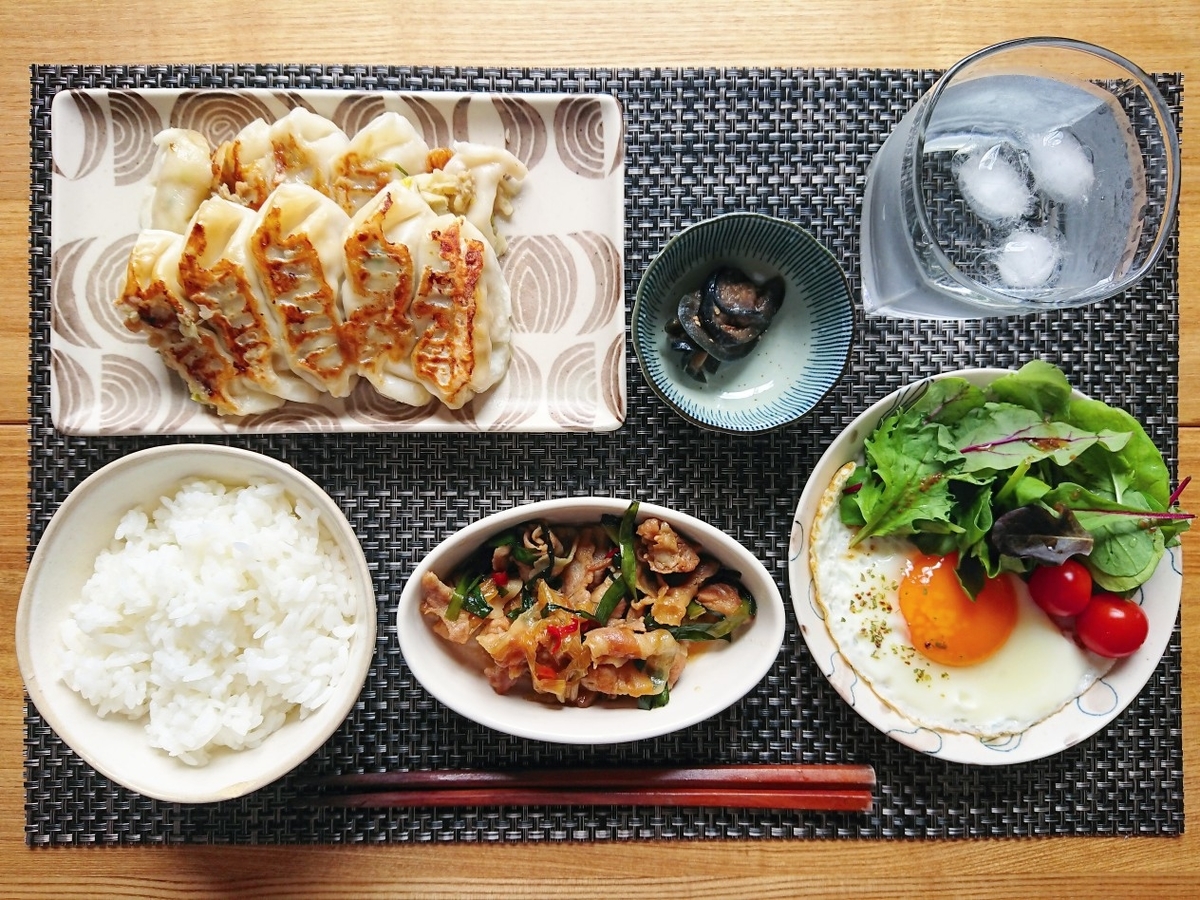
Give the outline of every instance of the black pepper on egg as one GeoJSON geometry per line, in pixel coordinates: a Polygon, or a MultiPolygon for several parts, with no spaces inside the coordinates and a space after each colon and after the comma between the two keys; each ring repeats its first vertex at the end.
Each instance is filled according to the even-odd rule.
{"type": "Polygon", "coordinates": [[[676,316],[664,327],[671,340],[671,349],[682,353],[685,372],[699,381],[706,382],[706,374],[714,373],[721,363],[741,359],[749,354],[765,332],[782,304],[786,287],[782,277],[776,276],[759,285],[735,267],[721,266],[709,274],[701,288],[683,295],[678,304],[676,316]]]}

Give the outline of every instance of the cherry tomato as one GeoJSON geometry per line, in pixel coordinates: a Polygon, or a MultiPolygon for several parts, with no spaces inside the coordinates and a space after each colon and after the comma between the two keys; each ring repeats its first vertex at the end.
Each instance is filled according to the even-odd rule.
{"type": "Polygon", "coordinates": [[[1142,645],[1148,633],[1148,620],[1142,608],[1134,602],[1110,593],[1097,593],[1074,621],[1076,634],[1085,647],[1102,656],[1114,658],[1119,658],[1131,655],[1142,645]]]}
{"type": "Polygon", "coordinates": [[[1053,616],[1068,617],[1077,615],[1088,605],[1092,592],[1092,578],[1087,568],[1075,559],[1068,559],[1059,565],[1043,565],[1034,569],[1029,578],[1028,585],[1032,598],[1044,611],[1053,616]]]}

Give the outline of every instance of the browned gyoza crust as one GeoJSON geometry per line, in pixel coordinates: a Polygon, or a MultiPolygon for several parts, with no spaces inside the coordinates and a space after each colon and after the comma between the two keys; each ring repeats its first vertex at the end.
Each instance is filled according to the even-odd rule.
{"type": "Polygon", "coordinates": [[[208,250],[208,235],[203,221],[196,221],[188,232],[180,258],[179,279],[185,295],[194,303],[205,308],[207,322],[221,338],[236,369],[249,373],[257,380],[266,382],[258,374],[271,366],[272,339],[269,326],[259,300],[250,284],[248,273],[228,260],[220,260],[212,266],[204,266],[201,261],[208,250]]]}
{"type": "Polygon", "coordinates": [[[464,240],[461,234],[462,219],[456,219],[446,227],[430,234],[446,267],[443,271],[426,265],[412,306],[414,317],[430,321],[416,342],[413,354],[413,367],[418,378],[436,386],[437,392],[449,406],[456,408],[459,395],[468,390],[478,361],[475,344],[475,321],[479,308],[485,252],[483,242],[468,238],[464,240]]]}
{"type": "Polygon", "coordinates": [[[281,326],[281,337],[293,369],[320,384],[335,383],[347,377],[353,366],[353,357],[344,346],[336,288],[326,276],[318,251],[308,236],[301,232],[285,234],[281,221],[282,213],[278,207],[270,207],[252,238],[251,251],[262,277],[265,294],[281,326]]]}
{"type": "Polygon", "coordinates": [[[379,211],[348,237],[345,245],[346,277],[358,295],[367,299],[348,316],[343,328],[349,356],[357,360],[361,371],[379,371],[390,362],[406,358],[412,349],[415,335],[410,313],[414,276],[413,259],[406,244],[389,241],[384,232],[383,223],[392,204],[391,195],[385,195],[379,211]]]}
{"type": "Polygon", "coordinates": [[[148,259],[141,258],[136,247],[128,262],[125,286],[115,304],[128,330],[147,334],[151,346],[158,352],[169,367],[179,373],[194,396],[224,413],[237,413],[242,410],[232,389],[239,376],[238,367],[215,332],[198,324],[199,317],[194,305],[150,269],[148,259]]]}

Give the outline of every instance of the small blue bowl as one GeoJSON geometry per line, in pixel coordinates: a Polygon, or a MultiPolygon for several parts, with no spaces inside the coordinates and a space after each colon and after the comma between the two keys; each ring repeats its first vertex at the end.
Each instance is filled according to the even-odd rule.
{"type": "Polygon", "coordinates": [[[674,237],[648,266],[638,286],[632,313],[632,342],[642,371],[654,391],[683,418],[699,426],[722,432],[744,434],[762,432],[792,424],[807,414],[834,386],[846,368],[853,332],[854,319],[851,296],[844,274],[834,257],[812,236],[794,223],[754,213],[731,213],[692,225],[674,237]],[[701,382],[684,371],[684,353],[673,348],[665,327],[676,316],[680,297],[701,287],[711,272],[723,265],[734,266],[758,283],[781,275],[787,288],[780,309],[752,351],[743,359],[723,362],[701,382]]]}

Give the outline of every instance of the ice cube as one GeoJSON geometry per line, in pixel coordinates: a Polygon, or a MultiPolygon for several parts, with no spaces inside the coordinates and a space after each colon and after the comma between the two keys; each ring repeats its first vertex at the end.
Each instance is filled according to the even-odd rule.
{"type": "Polygon", "coordinates": [[[1001,281],[1007,288],[1022,289],[1036,288],[1047,284],[1058,270],[1061,253],[1057,238],[1026,229],[1017,229],[1009,234],[993,252],[993,258],[1001,281]]]}
{"type": "Polygon", "coordinates": [[[1006,141],[987,146],[967,148],[956,154],[952,162],[952,170],[961,192],[969,207],[979,218],[992,223],[1014,222],[1031,211],[1035,200],[1029,177],[1016,150],[1006,141]]]}
{"type": "Polygon", "coordinates": [[[1050,199],[1059,202],[1084,201],[1094,180],[1093,165],[1088,153],[1078,140],[1068,131],[1055,129],[1045,133],[1033,135],[1026,148],[1029,167],[1035,179],[1036,189],[1050,199]]]}

